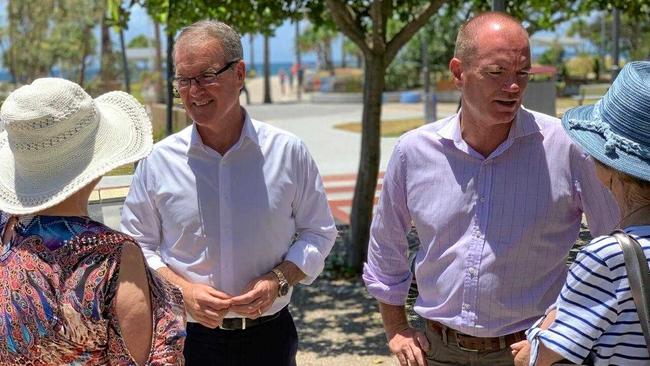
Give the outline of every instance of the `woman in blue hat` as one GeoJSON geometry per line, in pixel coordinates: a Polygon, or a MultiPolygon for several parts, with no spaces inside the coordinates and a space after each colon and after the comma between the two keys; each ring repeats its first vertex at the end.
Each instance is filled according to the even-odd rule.
{"type": "MultiPolygon", "coordinates": [[[[528,340],[512,346],[517,365],[550,365],[563,359],[578,364],[611,365],[650,365],[650,357],[628,281],[628,277],[621,247],[612,235],[596,238],[579,253],[575,263],[570,268],[566,282],[552,310],[528,331],[528,340]]],[[[622,218],[617,227],[642,244],[646,257],[650,257],[650,62],[633,62],[626,65],[605,96],[596,105],[579,107],[569,110],[562,118],[563,125],[569,136],[595,160],[598,178],[613,194],[620,208],[622,218]]]]}

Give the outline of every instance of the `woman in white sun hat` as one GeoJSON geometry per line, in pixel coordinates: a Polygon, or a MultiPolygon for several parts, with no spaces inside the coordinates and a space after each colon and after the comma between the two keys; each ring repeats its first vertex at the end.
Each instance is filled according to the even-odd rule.
{"type": "MultiPolygon", "coordinates": [[[[636,302],[642,297],[633,298],[623,252],[618,240],[622,233],[596,238],[578,254],[576,261],[570,268],[566,282],[552,310],[527,332],[528,340],[512,345],[517,365],[550,365],[565,358],[571,364],[600,365],[650,365],[650,356],[636,302]]],[[[564,114],[562,124],[569,136],[595,160],[598,179],[611,190],[619,206],[622,218],[617,227],[627,236],[639,242],[645,254],[637,268],[639,273],[650,271],[646,262],[650,256],[650,62],[631,62],[626,65],[603,98],[594,105],[574,108],[564,114]]]]}
{"type": "Polygon", "coordinates": [[[109,92],[93,100],[78,84],[62,79],[43,77],[10,93],[0,110],[0,124],[4,129],[0,136],[0,364],[85,365],[177,365],[183,363],[184,315],[181,293],[146,267],[142,253],[133,239],[90,219],[87,210],[89,196],[101,176],[114,168],[144,158],[152,148],[151,125],[144,109],[131,95],[121,92],[109,92]]]}

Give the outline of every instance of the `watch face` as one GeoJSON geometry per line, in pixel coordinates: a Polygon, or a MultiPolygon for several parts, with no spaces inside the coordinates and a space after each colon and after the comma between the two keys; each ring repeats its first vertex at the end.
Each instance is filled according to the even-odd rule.
{"type": "Polygon", "coordinates": [[[286,282],[284,282],[280,284],[279,290],[279,294],[280,296],[284,296],[288,294],[289,290],[289,284],[286,282]]]}

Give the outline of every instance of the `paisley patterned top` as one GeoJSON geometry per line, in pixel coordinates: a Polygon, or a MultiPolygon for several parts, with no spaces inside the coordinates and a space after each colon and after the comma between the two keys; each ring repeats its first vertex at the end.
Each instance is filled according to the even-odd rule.
{"type": "MultiPolygon", "coordinates": [[[[124,341],[115,312],[115,298],[123,243],[134,240],[86,217],[34,216],[22,216],[16,225],[14,238],[6,245],[0,248],[0,365],[135,365],[124,341]]],[[[184,363],[182,351],[185,334],[185,315],[180,291],[169,284],[147,267],[153,317],[152,345],[146,365],[180,365],[184,363]]],[[[9,216],[0,212],[0,233],[4,232],[9,216]]]]}

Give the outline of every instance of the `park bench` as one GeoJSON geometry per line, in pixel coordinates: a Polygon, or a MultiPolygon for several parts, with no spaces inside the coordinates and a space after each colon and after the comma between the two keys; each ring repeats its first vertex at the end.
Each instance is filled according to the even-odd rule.
{"type": "Polygon", "coordinates": [[[583,105],[585,100],[598,100],[602,98],[612,84],[604,83],[599,83],[597,84],[584,84],[579,86],[579,94],[572,97],[575,100],[577,100],[579,105],[583,105]]]}

